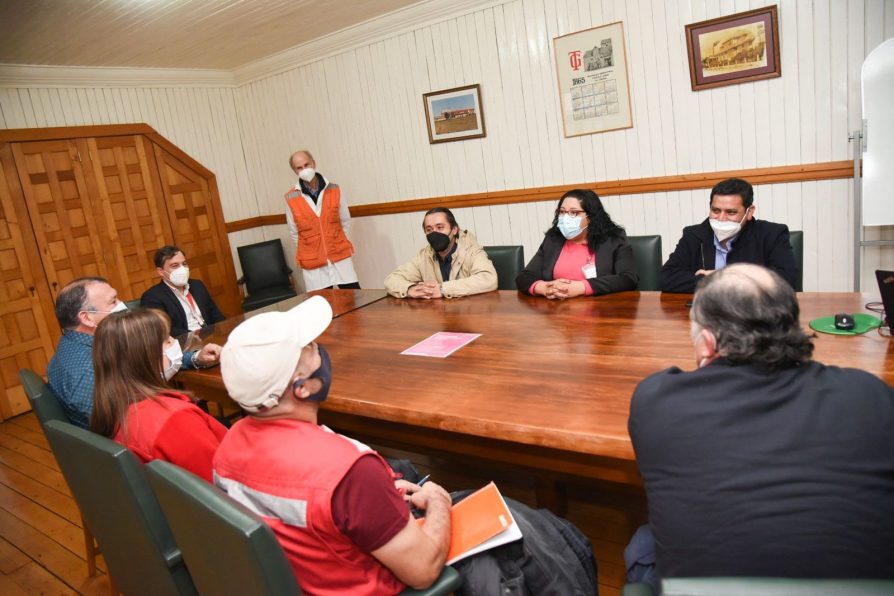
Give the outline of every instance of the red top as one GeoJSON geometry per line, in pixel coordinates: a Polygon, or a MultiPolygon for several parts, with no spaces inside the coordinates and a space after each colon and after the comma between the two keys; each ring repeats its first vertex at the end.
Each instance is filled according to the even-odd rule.
{"type": "MultiPolygon", "coordinates": [[[[584,295],[593,295],[592,286],[588,283],[583,271],[584,267],[591,265],[595,268],[595,254],[591,253],[587,244],[581,244],[566,240],[562,250],[553,269],[553,279],[565,279],[584,282],[585,290],[584,295]]],[[[543,280],[537,280],[529,289],[529,293],[534,294],[534,287],[543,280]]]]}
{"type": "Polygon", "coordinates": [[[188,396],[174,392],[165,392],[131,405],[123,428],[119,428],[114,439],[135,453],[139,459],[145,463],[155,459],[167,461],[186,469],[212,483],[212,459],[227,430],[222,424],[196,406],[188,396]]]}
{"type": "MultiPolygon", "coordinates": [[[[401,592],[405,587],[390,571],[342,530],[334,518],[333,497],[337,487],[359,460],[368,460],[381,468],[374,485],[364,487],[362,494],[364,509],[371,516],[385,512],[396,491],[391,471],[386,462],[367,446],[312,423],[293,419],[263,419],[248,417],[234,423],[214,457],[214,483],[236,500],[263,517],[275,533],[291,564],[303,592],[321,596],[384,596],[401,592]]],[[[404,526],[411,522],[409,511],[404,507],[404,526]]]]}

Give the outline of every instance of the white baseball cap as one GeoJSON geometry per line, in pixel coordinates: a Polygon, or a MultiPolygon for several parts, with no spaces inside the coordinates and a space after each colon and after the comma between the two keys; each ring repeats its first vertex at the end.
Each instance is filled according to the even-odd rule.
{"type": "Polygon", "coordinates": [[[296,368],[302,349],[325,331],[332,319],[332,309],[327,300],[320,296],[314,296],[285,312],[269,312],[256,315],[239,324],[230,334],[221,354],[221,373],[224,384],[231,398],[247,411],[255,412],[274,407],[278,404],[282,393],[296,368]]]}

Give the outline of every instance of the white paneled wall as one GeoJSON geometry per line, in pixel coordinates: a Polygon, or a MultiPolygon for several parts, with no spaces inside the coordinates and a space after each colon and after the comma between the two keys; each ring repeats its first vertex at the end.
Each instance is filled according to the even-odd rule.
{"type": "MultiPolygon", "coordinates": [[[[869,51],[894,34],[894,0],[779,0],[782,78],[697,92],[690,89],[684,28],[685,24],[764,6],[767,0],[517,0],[485,4],[478,10],[410,30],[383,33],[375,40],[234,88],[162,86],[133,88],[35,87],[0,88],[0,127],[22,127],[147,122],[216,173],[227,221],[283,211],[282,193],[295,181],[286,161],[293,150],[307,147],[315,153],[319,170],[339,184],[352,205],[551,185],[841,160],[851,158],[847,135],[860,124],[860,65],[869,51]],[[634,121],[632,129],[565,139],[562,129],[552,43],[556,36],[620,20],[625,25],[634,121]],[[488,137],[430,146],[425,129],[422,93],[479,82],[488,137]]],[[[852,282],[851,182],[832,181],[771,185],[758,188],[758,215],[805,231],[805,288],[809,290],[848,290],[852,282]]],[[[665,255],[674,247],[682,227],[705,217],[706,190],[606,198],[608,212],[632,234],[661,233],[665,255]]],[[[421,246],[420,213],[357,218],[353,233],[361,282],[365,287],[380,287],[383,276],[421,246]]],[[[457,210],[462,225],[475,231],[483,243],[522,243],[530,257],[550,220],[551,204],[536,203],[457,210]]],[[[231,246],[281,236],[289,254],[294,250],[282,225],[231,234],[231,246]]],[[[894,266],[893,249],[865,249],[864,287],[874,278],[865,274],[878,265],[894,266]]],[[[894,237],[889,229],[866,229],[866,238],[894,237]]]]}

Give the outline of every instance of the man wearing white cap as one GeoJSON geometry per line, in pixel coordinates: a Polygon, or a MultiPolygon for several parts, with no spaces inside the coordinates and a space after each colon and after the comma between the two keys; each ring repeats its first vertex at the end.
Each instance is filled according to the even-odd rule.
{"type": "Polygon", "coordinates": [[[221,355],[221,374],[229,394],[249,415],[233,425],[217,451],[213,463],[215,484],[260,516],[272,527],[285,551],[303,591],[313,594],[397,594],[407,586],[426,588],[441,574],[450,542],[450,495],[431,481],[422,486],[396,479],[385,461],[370,448],[317,424],[318,405],[326,399],[332,380],[330,359],[325,349],[314,341],[330,325],[332,309],[323,297],[312,297],[289,311],[264,313],[246,320],[231,333],[221,355]],[[404,500],[427,512],[423,527],[414,521],[404,500]]]}

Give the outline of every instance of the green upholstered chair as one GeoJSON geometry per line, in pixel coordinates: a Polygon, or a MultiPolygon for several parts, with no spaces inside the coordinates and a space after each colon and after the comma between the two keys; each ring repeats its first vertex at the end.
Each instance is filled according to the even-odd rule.
{"type": "Polygon", "coordinates": [[[803,291],[803,231],[790,231],[790,243],[792,247],[798,267],[798,275],[795,290],[799,292],[803,291]]]}
{"type": "Polygon", "coordinates": [[[63,474],[82,513],[103,549],[103,555],[116,589],[125,594],[197,594],[195,587],[161,509],[149,483],[143,466],[129,450],[112,440],[64,422],[54,420],[46,423],[44,428],[63,474]]]}
{"type": "MultiPolygon", "coordinates": [[[[292,568],[274,533],[262,519],[218,489],[190,472],[164,461],[156,460],[147,465],[150,482],[154,488],[200,593],[209,594],[295,595],[301,593],[292,568]]],[[[458,572],[448,566],[434,585],[424,591],[407,590],[403,594],[424,595],[445,594],[458,588],[462,582],[458,572]]]]}
{"type": "MultiPolygon", "coordinates": [[[[842,596],[889,596],[894,593],[894,580],[834,579],[807,579],[747,577],[741,578],[675,578],[661,580],[661,596],[842,596]]],[[[627,584],[622,591],[622,596],[656,596],[647,584],[627,584]]]]}
{"type": "Polygon", "coordinates": [[[125,306],[126,304],[127,308],[131,310],[140,307],[141,303],[141,299],[137,299],[129,300],[125,301],[125,306]]]}
{"type": "Polygon", "coordinates": [[[637,272],[639,277],[638,290],[643,291],[660,291],[660,272],[662,265],[662,244],[660,235],[647,235],[645,236],[629,236],[628,240],[633,248],[637,266],[637,272]]]}
{"type": "MultiPolygon", "coordinates": [[[[19,377],[32,409],[35,413],[45,433],[46,433],[45,424],[51,420],[55,420],[68,423],[70,420],[66,412],[60,403],[57,396],[50,386],[44,382],[42,378],[30,369],[20,369],[19,377]]],[[[96,557],[100,553],[93,535],[82,516],[82,526],[84,534],[85,547],[88,576],[93,577],[96,573],[96,557]]]]}
{"type": "Polygon", "coordinates": [[[492,262],[496,270],[498,278],[498,290],[512,290],[516,289],[515,279],[518,274],[524,267],[524,251],[523,246],[509,245],[504,246],[486,246],[482,247],[485,251],[492,262]]]}

